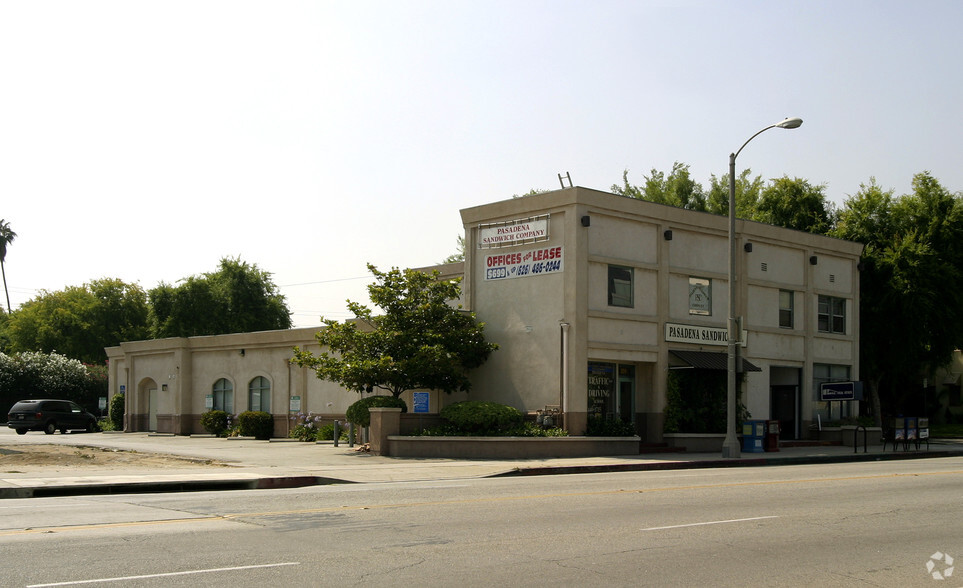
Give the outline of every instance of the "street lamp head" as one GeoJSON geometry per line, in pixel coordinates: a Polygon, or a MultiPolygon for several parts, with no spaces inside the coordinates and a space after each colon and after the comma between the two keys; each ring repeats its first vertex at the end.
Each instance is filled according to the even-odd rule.
{"type": "Polygon", "coordinates": [[[800,127],[804,121],[800,118],[796,117],[790,117],[792,118],[787,118],[780,122],[775,124],[776,127],[787,129],[794,129],[800,127]]]}

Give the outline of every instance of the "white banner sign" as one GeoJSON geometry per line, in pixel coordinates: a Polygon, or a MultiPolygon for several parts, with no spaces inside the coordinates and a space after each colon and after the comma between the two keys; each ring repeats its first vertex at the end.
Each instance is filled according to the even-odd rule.
{"type": "Polygon", "coordinates": [[[493,280],[523,277],[561,272],[563,268],[562,261],[562,247],[558,246],[504,254],[485,255],[485,280],[493,280]]]}
{"type": "Polygon", "coordinates": [[[485,225],[479,225],[479,248],[493,248],[517,245],[547,240],[549,227],[548,225],[549,215],[485,225]]]}

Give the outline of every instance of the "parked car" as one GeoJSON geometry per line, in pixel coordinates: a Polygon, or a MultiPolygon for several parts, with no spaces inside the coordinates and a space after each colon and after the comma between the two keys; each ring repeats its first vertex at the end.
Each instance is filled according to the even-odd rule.
{"type": "Polygon", "coordinates": [[[25,434],[28,430],[42,431],[49,436],[59,429],[63,435],[69,430],[84,430],[89,433],[95,431],[97,426],[97,420],[94,415],[84,410],[80,405],[68,400],[45,399],[22,400],[13,405],[8,414],[7,423],[9,428],[15,429],[18,434],[25,434]]]}

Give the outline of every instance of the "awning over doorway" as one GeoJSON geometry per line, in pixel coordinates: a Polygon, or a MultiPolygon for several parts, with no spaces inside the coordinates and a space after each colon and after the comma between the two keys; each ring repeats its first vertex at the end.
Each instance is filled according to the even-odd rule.
{"type": "MultiPolygon", "coordinates": [[[[698,369],[727,370],[728,368],[727,353],[721,353],[700,351],[678,350],[671,350],[668,352],[684,365],[675,365],[669,367],[689,367],[698,369]]],[[[737,360],[737,372],[761,372],[762,369],[740,356],[737,360]]]]}

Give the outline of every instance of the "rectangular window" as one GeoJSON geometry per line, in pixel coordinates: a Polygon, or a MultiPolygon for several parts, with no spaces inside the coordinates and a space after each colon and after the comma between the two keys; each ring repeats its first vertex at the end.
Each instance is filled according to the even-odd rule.
{"type": "Polygon", "coordinates": [[[849,381],[851,377],[851,367],[847,365],[825,364],[813,363],[813,419],[816,420],[817,413],[824,423],[850,416],[854,403],[848,402],[829,402],[820,400],[820,385],[823,383],[843,381],[849,381]]]}
{"type": "Polygon", "coordinates": [[[633,272],[632,268],[610,265],[608,268],[608,302],[609,306],[626,307],[633,308],[633,272]]]}
{"type": "Polygon", "coordinates": [[[818,331],[823,332],[841,334],[845,334],[846,320],[846,299],[819,295],[818,300],[817,318],[818,324],[818,331]]]}
{"type": "Polygon", "coordinates": [[[779,290],[779,326],[783,328],[794,328],[794,292],[790,290],[779,290]]]}
{"type": "Polygon", "coordinates": [[[711,315],[711,280],[703,278],[689,277],[689,314],[707,316],[711,315]]]}

